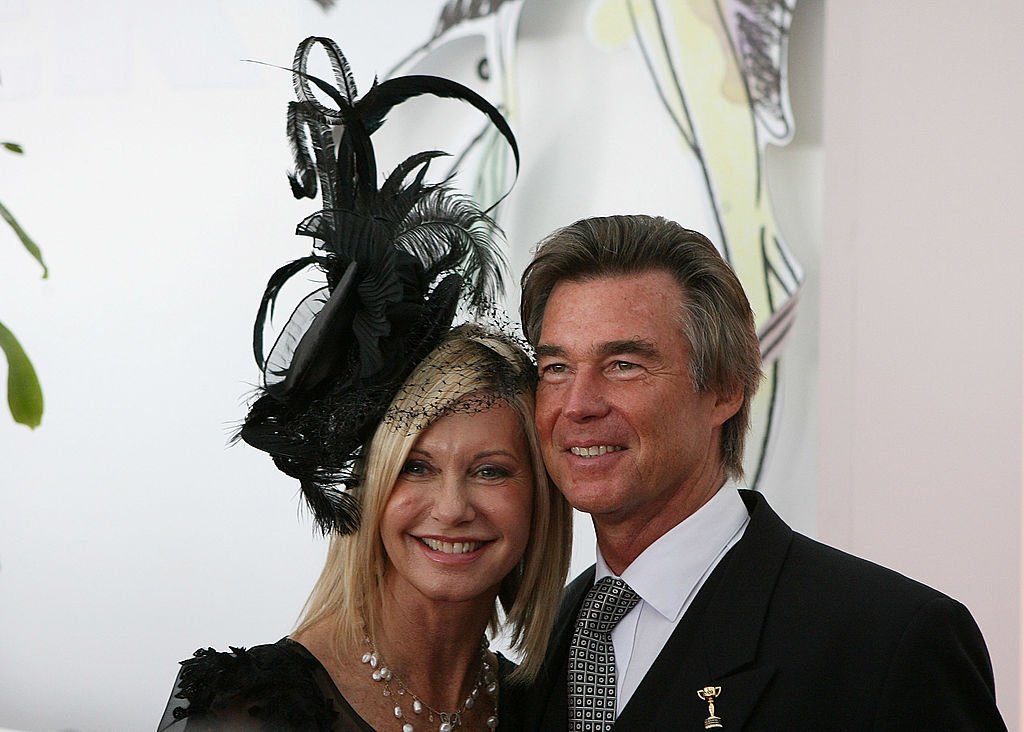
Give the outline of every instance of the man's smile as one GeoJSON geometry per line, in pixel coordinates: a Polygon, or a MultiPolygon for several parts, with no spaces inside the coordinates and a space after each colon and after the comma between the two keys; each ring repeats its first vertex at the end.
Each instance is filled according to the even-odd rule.
{"type": "Polygon", "coordinates": [[[569,452],[580,457],[595,457],[607,454],[607,453],[621,451],[625,449],[624,447],[615,445],[595,445],[586,447],[573,447],[569,448],[569,452]]]}

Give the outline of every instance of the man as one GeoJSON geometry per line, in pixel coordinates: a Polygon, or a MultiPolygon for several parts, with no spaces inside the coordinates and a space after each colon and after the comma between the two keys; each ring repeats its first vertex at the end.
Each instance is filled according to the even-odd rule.
{"type": "Polygon", "coordinates": [[[530,695],[528,730],[616,730],[1005,730],[996,707],[991,665],[980,631],[964,606],[928,587],[792,532],[757,493],[738,490],[749,404],[761,377],[759,348],[750,307],[736,277],[705,236],[658,217],[618,216],[583,220],[557,231],[542,243],[523,277],[522,321],[538,358],[537,421],[548,471],[571,505],[592,515],[597,537],[597,563],[567,587],[540,678],[530,695]]]}

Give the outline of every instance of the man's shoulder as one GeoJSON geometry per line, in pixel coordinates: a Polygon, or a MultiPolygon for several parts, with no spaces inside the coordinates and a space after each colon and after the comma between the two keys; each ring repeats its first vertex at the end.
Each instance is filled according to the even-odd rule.
{"type": "Polygon", "coordinates": [[[887,603],[901,601],[917,604],[943,599],[956,602],[940,591],[893,569],[836,548],[795,532],[779,582],[791,581],[810,582],[821,587],[826,594],[842,603],[854,596],[863,602],[875,598],[887,603]]]}
{"type": "Polygon", "coordinates": [[[786,548],[779,569],[775,587],[776,600],[791,600],[799,595],[802,604],[817,611],[829,611],[834,608],[851,612],[884,613],[890,617],[904,613],[912,613],[931,603],[962,605],[935,589],[898,571],[820,542],[787,527],[770,508],[764,498],[759,496],[755,502],[747,501],[752,507],[752,521],[760,513],[761,522],[772,526],[769,530],[749,530],[743,537],[750,543],[743,549],[746,554],[759,553],[758,543],[778,541],[779,525],[786,529],[786,548]]]}

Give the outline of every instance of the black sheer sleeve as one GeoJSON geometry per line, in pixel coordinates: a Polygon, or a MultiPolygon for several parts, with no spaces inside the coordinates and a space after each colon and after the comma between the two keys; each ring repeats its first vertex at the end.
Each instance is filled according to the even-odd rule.
{"type": "Polygon", "coordinates": [[[275,644],[258,646],[248,649],[232,647],[226,654],[212,649],[199,649],[190,660],[183,661],[170,698],[158,727],[158,732],[198,732],[204,730],[249,730],[270,731],[299,730],[312,732],[350,730],[368,732],[372,729],[351,709],[318,661],[300,644],[286,638],[275,644]]]}

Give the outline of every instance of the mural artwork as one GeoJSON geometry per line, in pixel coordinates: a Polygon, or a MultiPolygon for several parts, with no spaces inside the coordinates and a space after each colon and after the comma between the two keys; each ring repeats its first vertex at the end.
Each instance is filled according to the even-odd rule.
{"type": "MultiPolygon", "coordinates": [[[[767,144],[786,145],[794,130],[786,83],[787,37],[796,0],[600,0],[545,3],[535,0],[451,1],[443,7],[431,38],[397,66],[391,74],[434,73],[460,78],[503,111],[516,129],[525,157],[517,195],[528,203],[505,203],[496,215],[507,234],[516,270],[528,261],[530,247],[548,231],[582,216],[624,212],[658,213],[708,233],[737,272],[755,311],[767,378],[753,409],[753,431],[748,441],[747,480],[755,488],[766,462],[779,408],[777,381],[785,339],[794,317],[803,273],[783,242],[770,201],[764,163],[767,144]]],[[[462,181],[482,201],[494,201],[506,187],[511,164],[506,146],[492,128],[461,129],[448,147],[460,168],[473,171],[473,181],[462,181]]]]}

